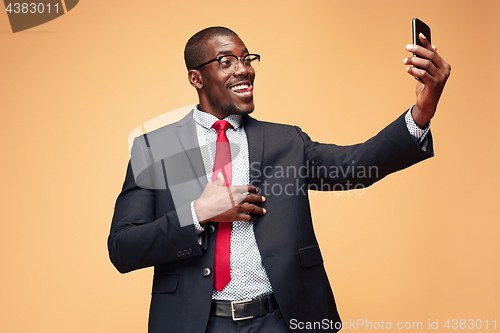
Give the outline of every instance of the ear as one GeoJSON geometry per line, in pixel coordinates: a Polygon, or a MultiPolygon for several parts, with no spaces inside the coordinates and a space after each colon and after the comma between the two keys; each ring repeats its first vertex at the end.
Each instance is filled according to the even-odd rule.
{"type": "Polygon", "coordinates": [[[203,81],[201,73],[199,70],[189,70],[188,73],[188,79],[191,85],[196,88],[200,90],[203,86],[203,81]]]}

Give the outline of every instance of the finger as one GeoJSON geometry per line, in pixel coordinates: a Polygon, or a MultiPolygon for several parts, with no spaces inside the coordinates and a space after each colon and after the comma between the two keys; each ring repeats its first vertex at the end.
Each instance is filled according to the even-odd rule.
{"type": "Polygon", "coordinates": [[[239,208],[239,211],[242,212],[246,212],[254,214],[263,215],[267,212],[265,208],[261,207],[251,204],[241,204],[239,208]]]}
{"type": "Polygon", "coordinates": [[[412,65],[428,72],[431,76],[435,76],[438,74],[439,70],[440,69],[436,68],[432,62],[426,59],[421,58],[417,57],[411,57],[413,58],[408,58],[404,59],[403,63],[406,65],[412,65]]]}
{"type": "Polygon", "coordinates": [[[251,215],[243,213],[239,213],[241,214],[237,214],[235,218],[235,221],[242,221],[249,222],[253,222],[254,219],[253,218],[251,215]]]}
{"type": "Polygon", "coordinates": [[[249,194],[245,196],[244,201],[244,202],[257,204],[261,204],[265,202],[266,200],[267,199],[263,196],[253,194],[249,194]]]}
{"type": "Polygon", "coordinates": [[[260,204],[264,203],[266,200],[266,198],[262,196],[253,194],[249,194],[233,193],[232,195],[232,199],[235,205],[236,205],[243,202],[247,203],[260,204]]]}
{"type": "Polygon", "coordinates": [[[250,185],[234,185],[229,187],[232,189],[230,190],[234,193],[232,194],[239,193],[258,193],[258,190],[254,187],[250,185]]]}
{"type": "Polygon", "coordinates": [[[419,53],[419,57],[413,57],[404,59],[403,61],[405,65],[412,65],[419,68],[427,71],[428,73],[439,81],[444,81],[449,77],[451,70],[451,66],[436,52],[427,50],[415,45],[409,44],[411,45],[407,45],[407,49],[410,53],[417,48],[420,48],[420,51],[427,53],[427,56],[422,57],[423,53],[419,53]]]}
{"type": "Polygon", "coordinates": [[[426,36],[421,32],[419,34],[419,38],[421,42],[423,47],[430,50],[434,50],[433,49],[428,40],[426,36]]]}
{"type": "Polygon", "coordinates": [[[244,200],[245,199],[247,194],[249,193],[251,194],[258,193],[258,189],[250,185],[242,185],[240,186],[230,186],[231,190],[234,200],[236,204],[244,200]]]}
{"type": "Polygon", "coordinates": [[[434,50],[430,49],[414,44],[408,44],[407,43],[406,48],[407,51],[412,53],[416,56],[423,58],[428,59],[432,58],[436,54],[434,50]]]}
{"type": "Polygon", "coordinates": [[[248,192],[251,193],[257,193],[260,191],[257,188],[251,185],[248,185],[248,192]]]}
{"type": "Polygon", "coordinates": [[[408,73],[414,77],[423,81],[423,83],[428,83],[429,81],[432,77],[428,72],[422,69],[420,69],[416,67],[407,67],[406,70],[408,73]]]}
{"type": "Polygon", "coordinates": [[[432,47],[435,52],[437,52],[437,46],[433,44],[432,47]]]}
{"type": "Polygon", "coordinates": [[[420,46],[412,44],[409,44],[405,46],[407,51],[412,53],[418,57],[431,61],[436,67],[440,69],[446,67],[446,63],[444,61],[440,56],[438,53],[431,49],[430,50],[420,46]]]}
{"type": "Polygon", "coordinates": [[[224,186],[225,182],[223,174],[220,172],[218,172],[217,177],[218,178],[214,181],[214,185],[219,186],[224,186]]]}

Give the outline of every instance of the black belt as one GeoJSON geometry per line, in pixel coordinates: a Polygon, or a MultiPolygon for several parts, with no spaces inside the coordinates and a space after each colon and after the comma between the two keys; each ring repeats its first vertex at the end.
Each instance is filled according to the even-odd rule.
{"type": "Polygon", "coordinates": [[[279,307],[273,294],[257,299],[238,301],[223,301],[213,300],[211,306],[210,315],[214,316],[231,317],[234,321],[248,319],[258,316],[262,316],[268,313],[272,312],[279,307]]]}

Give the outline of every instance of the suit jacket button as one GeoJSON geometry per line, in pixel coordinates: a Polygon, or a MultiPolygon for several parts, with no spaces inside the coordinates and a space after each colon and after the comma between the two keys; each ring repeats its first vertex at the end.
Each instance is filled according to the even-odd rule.
{"type": "Polygon", "coordinates": [[[178,251],[177,254],[178,257],[181,257],[182,255],[182,251],[178,251]]]}
{"type": "Polygon", "coordinates": [[[211,224],[208,228],[208,232],[211,233],[215,232],[215,227],[212,225],[211,224]]]}
{"type": "Polygon", "coordinates": [[[187,249],[187,254],[191,254],[192,253],[192,249],[190,248],[187,249]]]}
{"type": "Polygon", "coordinates": [[[206,277],[210,276],[211,272],[210,268],[204,268],[203,271],[203,275],[206,277]]]}
{"type": "Polygon", "coordinates": [[[184,255],[188,254],[187,251],[188,250],[183,250],[182,253],[184,255]]]}

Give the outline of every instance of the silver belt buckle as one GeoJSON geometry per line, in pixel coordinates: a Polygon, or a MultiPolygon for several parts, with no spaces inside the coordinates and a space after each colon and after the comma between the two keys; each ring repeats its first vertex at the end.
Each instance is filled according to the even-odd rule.
{"type": "Polygon", "coordinates": [[[253,301],[250,299],[246,299],[248,300],[235,301],[231,301],[231,307],[232,317],[233,321],[237,321],[241,320],[250,319],[254,317],[255,316],[243,317],[239,318],[235,318],[235,311],[234,304],[247,303],[245,302],[253,301]]]}

